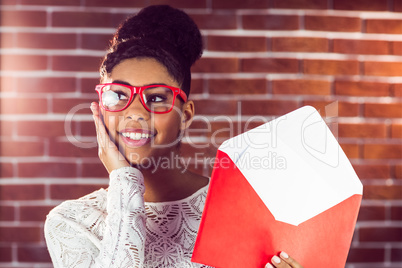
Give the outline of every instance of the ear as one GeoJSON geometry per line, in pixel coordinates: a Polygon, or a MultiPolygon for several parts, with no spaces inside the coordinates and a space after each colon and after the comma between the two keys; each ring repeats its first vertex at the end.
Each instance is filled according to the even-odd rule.
{"type": "Polygon", "coordinates": [[[180,127],[181,131],[183,131],[187,129],[191,124],[192,123],[195,111],[194,106],[194,102],[190,100],[183,104],[182,111],[181,122],[180,127]]]}

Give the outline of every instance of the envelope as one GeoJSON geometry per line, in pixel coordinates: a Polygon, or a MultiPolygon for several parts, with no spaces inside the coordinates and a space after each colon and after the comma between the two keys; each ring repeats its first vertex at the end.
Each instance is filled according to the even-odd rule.
{"type": "Polygon", "coordinates": [[[249,131],[225,141],[218,150],[198,234],[191,261],[215,267],[232,267],[261,268],[281,251],[287,252],[306,268],[324,267],[329,268],[344,268],[352,238],[362,197],[363,187],[352,166],[333,135],[317,111],[312,106],[305,106],[249,131]]]}

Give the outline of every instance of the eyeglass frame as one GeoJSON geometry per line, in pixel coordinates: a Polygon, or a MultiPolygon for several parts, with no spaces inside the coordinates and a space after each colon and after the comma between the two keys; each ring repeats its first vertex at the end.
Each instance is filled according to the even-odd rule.
{"type": "Polygon", "coordinates": [[[95,86],[95,91],[98,91],[99,100],[103,109],[110,112],[119,112],[124,110],[129,107],[134,98],[134,94],[139,94],[141,103],[146,110],[152,113],[160,114],[169,113],[173,108],[176,97],[178,94],[184,102],[187,102],[187,96],[185,92],[179,88],[174,87],[163,84],[154,84],[140,87],[123,84],[117,83],[105,83],[103,84],[99,84],[95,86]],[[157,87],[158,86],[168,88],[173,91],[173,97],[172,104],[169,110],[163,112],[159,112],[153,111],[146,106],[142,93],[145,89],[153,87],[157,87]],[[130,98],[127,103],[127,104],[124,108],[117,110],[110,110],[104,107],[102,99],[102,88],[109,85],[115,85],[122,86],[127,88],[131,90],[130,98]]]}

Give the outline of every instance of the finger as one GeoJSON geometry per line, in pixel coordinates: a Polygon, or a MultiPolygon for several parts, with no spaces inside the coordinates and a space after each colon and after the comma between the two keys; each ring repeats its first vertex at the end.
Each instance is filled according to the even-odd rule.
{"type": "Polygon", "coordinates": [[[276,255],[271,258],[271,261],[274,267],[279,268],[291,268],[291,266],[290,266],[280,258],[276,255]]]}
{"type": "Polygon", "coordinates": [[[300,264],[295,260],[291,257],[285,252],[282,251],[280,254],[280,257],[282,261],[283,262],[289,265],[290,267],[295,268],[303,268],[301,264],[300,264]]]}
{"type": "Polygon", "coordinates": [[[93,118],[98,132],[98,128],[101,122],[99,107],[97,103],[93,102],[92,102],[90,107],[93,115],[93,118]]]}
{"type": "Polygon", "coordinates": [[[93,112],[93,115],[99,116],[100,112],[99,111],[99,107],[98,103],[94,102],[92,102],[90,107],[92,112],[93,112]]]}
{"type": "Polygon", "coordinates": [[[97,133],[98,134],[99,117],[99,113],[98,106],[95,102],[92,102],[90,108],[92,112],[93,116],[93,118],[95,125],[97,133]]]}
{"type": "Polygon", "coordinates": [[[99,128],[99,124],[98,120],[99,112],[97,108],[97,104],[94,102],[92,102],[90,108],[92,112],[93,116],[93,120],[95,125],[97,141],[100,148],[101,145],[100,142],[99,128]]]}
{"type": "Polygon", "coordinates": [[[98,143],[101,148],[105,148],[105,143],[107,140],[107,138],[109,138],[105,127],[103,122],[100,116],[99,106],[97,103],[93,102],[91,105],[91,108],[93,115],[94,122],[96,127],[97,137],[98,143]]]}
{"type": "Polygon", "coordinates": [[[129,166],[128,162],[118,149],[116,144],[110,138],[105,125],[101,117],[102,115],[100,112],[99,105],[96,103],[92,103],[91,108],[93,115],[94,121],[96,126],[98,145],[99,143],[99,149],[98,153],[99,157],[109,173],[113,170],[122,167],[129,166]]]}

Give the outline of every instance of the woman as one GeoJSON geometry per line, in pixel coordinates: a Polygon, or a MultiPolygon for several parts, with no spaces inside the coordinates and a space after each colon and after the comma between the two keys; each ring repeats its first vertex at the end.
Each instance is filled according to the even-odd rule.
{"type": "MultiPolygon", "coordinates": [[[[209,179],[189,171],[177,161],[182,133],[190,126],[194,115],[194,103],[188,99],[191,79],[190,66],[202,55],[202,39],[197,27],[185,12],[166,6],[150,6],[128,20],[117,30],[110,48],[101,66],[101,84],[96,87],[100,99],[99,104],[92,103],[91,108],[96,126],[100,159],[110,174],[110,184],[107,190],[101,189],[77,200],[66,201],[51,211],[45,225],[46,242],[55,267],[206,267],[200,264],[191,263],[191,257],[208,187],[209,179]]],[[[282,253],[282,261],[275,267],[302,267],[282,253]]]]}

